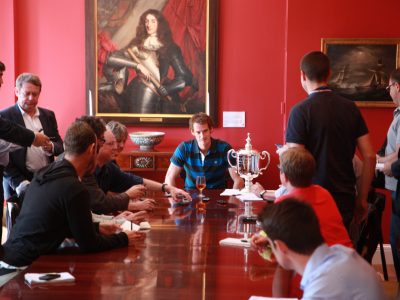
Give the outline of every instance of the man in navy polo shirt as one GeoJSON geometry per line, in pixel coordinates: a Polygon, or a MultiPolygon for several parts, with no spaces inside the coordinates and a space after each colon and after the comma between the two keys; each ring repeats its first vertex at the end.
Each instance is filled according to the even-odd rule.
{"type": "Polygon", "coordinates": [[[186,174],[185,181],[185,189],[196,189],[196,176],[206,176],[206,188],[217,189],[221,189],[226,188],[226,170],[228,169],[230,175],[234,183],[233,188],[239,189],[244,187],[244,183],[234,169],[229,166],[227,159],[227,152],[232,148],[229,144],[223,141],[211,137],[213,126],[213,122],[210,116],[204,113],[197,113],[190,118],[189,123],[189,127],[195,139],[183,142],[178,146],[170,160],[171,162],[165,178],[165,183],[176,187],[175,180],[181,173],[184,170],[186,174]]]}
{"type": "Polygon", "coordinates": [[[306,99],[298,103],[291,109],[286,132],[286,145],[277,151],[281,153],[291,147],[304,147],[311,152],[317,163],[317,169],[312,183],[320,185],[329,191],[333,197],[343,218],[345,226],[349,229],[352,219],[359,223],[367,217],[367,198],[375,167],[375,154],[370,139],[369,132],[361,113],[354,102],[335,94],[327,85],[331,71],[329,59],[325,54],[319,51],[312,51],[303,57],[300,64],[301,85],[308,95],[306,99]],[[356,179],[353,168],[353,158],[357,147],[363,161],[359,188],[356,192],[356,179]]]}

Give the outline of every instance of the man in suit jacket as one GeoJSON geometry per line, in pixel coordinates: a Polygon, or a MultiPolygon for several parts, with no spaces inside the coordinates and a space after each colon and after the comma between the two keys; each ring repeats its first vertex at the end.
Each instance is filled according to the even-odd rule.
{"type": "MultiPolygon", "coordinates": [[[[0,115],[0,220],[3,216],[3,202],[4,196],[2,183],[3,179],[3,172],[5,167],[8,163],[8,153],[12,150],[15,145],[11,144],[14,143],[24,147],[28,147],[32,145],[37,146],[44,146],[50,142],[49,138],[42,133],[32,131],[1,117],[0,115]]],[[[3,83],[3,73],[6,69],[5,65],[0,60],[0,88],[3,83]]],[[[2,231],[0,227],[0,242],[2,238],[2,231]]]]}
{"type": "Polygon", "coordinates": [[[1,116],[35,132],[42,132],[50,138],[51,142],[41,147],[26,147],[10,154],[10,162],[5,171],[5,182],[19,195],[24,192],[33,177],[34,172],[46,166],[53,161],[55,157],[63,152],[63,142],[59,134],[57,123],[54,112],[37,106],[42,84],[38,76],[30,73],[24,73],[19,75],[16,81],[16,95],[18,99],[16,104],[0,112],[1,116]]]}

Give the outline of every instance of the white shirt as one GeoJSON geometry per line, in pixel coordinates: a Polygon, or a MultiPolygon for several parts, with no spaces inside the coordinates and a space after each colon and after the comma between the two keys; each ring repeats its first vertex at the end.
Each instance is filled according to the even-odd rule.
{"type": "MultiPolygon", "coordinates": [[[[29,171],[34,172],[48,165],[49,161],[48,156],[52,154],[46,153],[41,147],[31,146],[27,148],[26,161],[26,166],[29,171]]],[[[31,130],[35,132],[38,132],[43,129],[39,117],[40,113],[37,107],[35,113],[32,117],[28,114],[18,105],[19,110],[20,109],[26,128],[31,130]]]]}

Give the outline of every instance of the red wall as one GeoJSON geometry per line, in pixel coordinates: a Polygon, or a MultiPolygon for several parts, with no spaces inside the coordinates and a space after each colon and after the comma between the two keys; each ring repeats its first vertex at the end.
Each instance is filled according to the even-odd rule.
{"type": "MultiPolygon", "coordinates": [[[[254,148],[275,153],[274,143],[282,143],[285,119],[281,111],[281,103],[286,103],[286,114],[294,103],[305,96],[299,83],[299,60],[305,52],[320,49],[320,38],[325,37],[349,38],[400,37],[400,31],[397,20],[400,4],[398,0],[375,1],[369,0],[301,0],[276,1],[272,0],[220,0],[219,43],[219,93],[218,98],[219,118],[222,119],[222,111],[246,111],[246,129],[216,128],[214,135],[230,142],[235,148],[243,147],[247,131],[251,132],[254,148]]],[[[0,109],[13,103],[13,82],[17,74],[26,71],[38,73],[43,81],[43,89],[39,104],[55,111],[62,134],[74,118],[85,113],[85,95],[84,0],[1,0],[0,5],[0,59],[6,63],[5,84],[0,91],[0,109]]],[[[375,148],[379,147],[392,117],[391,109],[369,109],[361,109],[369,127],[375,148]]],[[[187,128],[153,128],[167,133],[163,146],[176,146],[181,140],[191,138],[187,128]]],[[[271,189],[278,184],[277,170],[273,165],[260,180],[271,189]]],[[[277,163],[277,155],[273,155],[272,165],[277,163]]]]}

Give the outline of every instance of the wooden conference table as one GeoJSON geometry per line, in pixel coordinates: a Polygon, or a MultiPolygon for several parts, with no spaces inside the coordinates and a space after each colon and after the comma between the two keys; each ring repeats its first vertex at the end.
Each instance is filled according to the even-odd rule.
{"type": "MultiPolygon", "coordinates": [[[[237,221],[244,212],[244,204],[234,197],[220,197],[220,190],[205,190],[205,194],[210,199],[203,214],[196,207],[197,200],[197,191],[191,191],[195,201],[185,206],[172,205],[162,194],[149,195],[158,199],[158,206],[150,215],[151,229],[141,247],[129,247],[91,254],[83,254],[78,251],[42,256],[23,272],[3,287],[0,291],[0,299],[166,299],[247,299],[252,295],[272,296],[272,280],[276,268],[276,264],[266,262],[253,250],[218,245],[220,240],[227,237],[243,237],[243,233],[256,231],[255,224],[245,224],[237,221]],[[24,283],[24,272],[43,273],[68,271],[75,276],[76,281],[73,285],[30,287],[24,283]],[[217,203],[218,198],[228,200],[227,204],[217,203]]],[[[264,206],[263,202],[253,203],[253,212],[257,212],[264,206]]]]}

